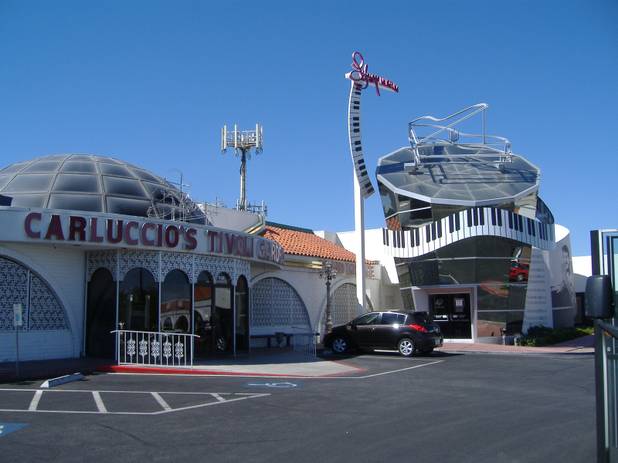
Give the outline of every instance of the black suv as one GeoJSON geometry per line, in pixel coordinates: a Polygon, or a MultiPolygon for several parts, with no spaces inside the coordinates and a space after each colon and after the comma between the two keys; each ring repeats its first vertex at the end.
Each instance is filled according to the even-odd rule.
{"type": "Polygon", "coordinates": [[[417,353],[430,354],[435,347],[443,346],[443,338],[439,327],[430,321],[427,312],[389,312],[370,312],[359,317],[344,325],[334,327],[331,333],[327,334],[324,340],[324,345],[335,353],[345,353],[352,349],[397,349],[402,356],[409,357],[417,353]]]}

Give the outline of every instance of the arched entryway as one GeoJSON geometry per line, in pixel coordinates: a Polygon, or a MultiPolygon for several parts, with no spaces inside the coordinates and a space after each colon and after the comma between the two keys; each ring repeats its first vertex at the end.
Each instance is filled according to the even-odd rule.
{"type": "Polygon", "coordinates": [[[236,352],[247,352],[249,348],[249,290],[247,280],[244,276],[239,276],[235,291],[235,319],[236,347],[236,352]]]}
{"type": "Polygon", "coordinates": [[[94,357],[107,358],[113,358],[115,350],[115,336],[110,332],[116,329],[116,282],[114,282],[112,275],[107,269],[101,268],[93,273],[91,280],[88,283],[87,308],[86,337],[86,355],[94,357]]]}
{"type": "Polygon", "coordinates": [[[267,332],[295,330],[305,332],[311,332],[311,324],[305,304],[295,289],[283,279],[270,277],[261,280],[253,285],[251,293],[252,302],[251,309],[251,324],[252,330],[267,332]]]}
{"type": "Polygon", "coordinates": [[[194,339],[194,355],[196,359],[205,358],[212,354],[215,350],[215,326],[213,314],[213,304],[214,284],[212,276],[206,271],[202,271],[199,275],[194,287],[194,334],[200,337],[194,339]]]}
{"type": "Polygon", "coordinates": [[[158,331],[158,285],[155,281],[153,275],[147,270],[143,268],[134,268],[127,273],[124,279],[120,284],[119,295],[119,315],[118,319],[121,328],[125,330],[146,331],[158,331]]]}
{"type": "Polygon", "coordinates": [[[226,273],[220,273],[217,277],[215,284],[215,290],[213,319],[216,330],[215,343],[216,351],[222,353],[230,353],[234,352],[234,339],[233,334],[234,330],[233,303],[233,287],[231,277],[226,273]]]}

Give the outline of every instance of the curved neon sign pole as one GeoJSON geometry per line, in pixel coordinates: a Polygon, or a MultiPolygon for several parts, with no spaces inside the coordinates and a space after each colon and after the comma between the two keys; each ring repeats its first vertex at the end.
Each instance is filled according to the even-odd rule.
{"type": "Polygon", "coordinates": [[[373,84],[379,97],[381,88],[398,93],[400,88],[393,82],[383,77],[368,72],[368,66],[360,52],[356,51],[352,54],[352,71],[345,75],[351,82],[348,111],[348,128],[350,152],[354,166],[356,177],[358,181],[363,199],[365,199],[372,195],[375,191],[366,168],[362,146],[360,127],[360,103],[362,90],[373,84]]]}

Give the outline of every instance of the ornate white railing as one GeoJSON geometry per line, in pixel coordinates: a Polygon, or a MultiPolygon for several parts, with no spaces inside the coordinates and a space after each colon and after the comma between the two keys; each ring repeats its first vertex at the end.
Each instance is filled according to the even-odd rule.
{"type": "Polygon", "coordinates": [[[185,333],[136,331],[128,330],[115,330],[117,346],[116,350],[117,364],[123,365],[168,366],[173,367],[193,365],[193,338],[200,336],[185,333]]]}

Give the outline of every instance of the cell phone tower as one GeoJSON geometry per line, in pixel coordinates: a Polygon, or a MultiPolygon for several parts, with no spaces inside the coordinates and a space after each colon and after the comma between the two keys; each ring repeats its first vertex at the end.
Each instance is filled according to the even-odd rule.
{"type": "Polygon", "coordinates": [[[222,153],[226,152],[228,148],[233,148],[237,156],[240,156],[241,163],[240,170],[240,198],[237,206],[238,210],[247,210],[246,187],[246,164],[251,154],[251,150],[254,149],[256,154],[260,154],[263,150],[262,146],[263,140],[263,129],[260,124],[256,124],[255,130],[243,131],[239,131],[235,123],[233,131],[228,131],[227,126],[224,125],[221,132],[221,149],[222,153]]]}

